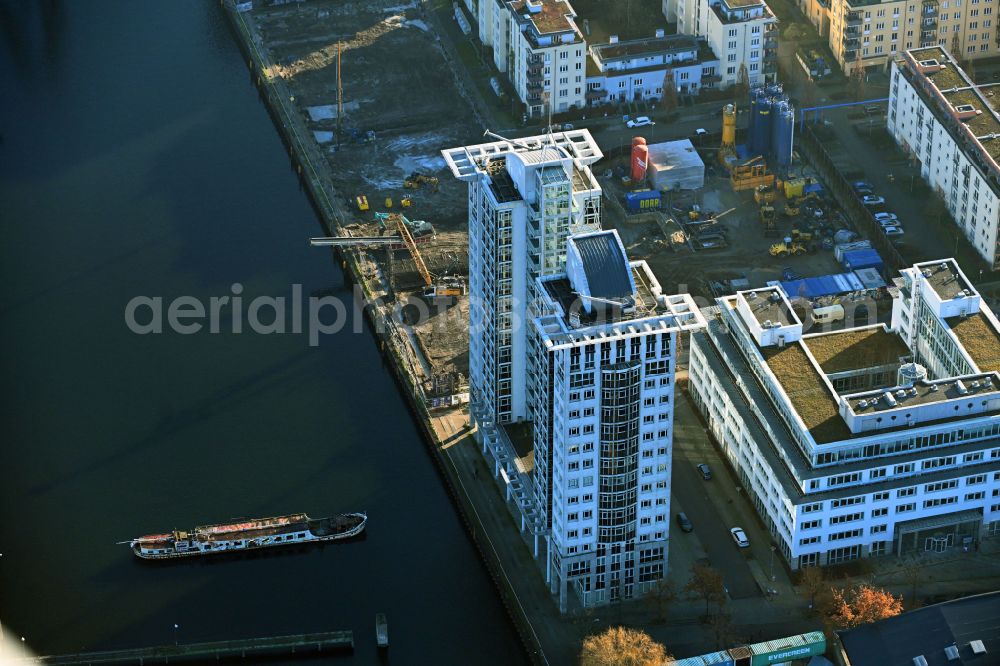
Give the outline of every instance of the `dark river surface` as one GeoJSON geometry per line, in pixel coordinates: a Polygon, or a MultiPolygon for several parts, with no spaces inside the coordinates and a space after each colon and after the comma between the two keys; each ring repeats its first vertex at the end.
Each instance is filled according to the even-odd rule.
{"type": "Polygon", "coordinates": [[[219,333],[136,335],[125,325],[125,305],[135,296],[174,298],[228,296],[239,282],[245,301],[260,295],[289,297],[297,283],[305,294],[350,294],[328,253],[306,243],[321,231],[217,3],[209,0],[59,2],[0,0],[0,413],[0,613],[7,642],[20,638],[40,654],[353,628],[357,650],[337,663],[375,664],[374,613],[387,612],[392,646],[388,658],[397,664],[523,664],[519,644],[369,331],[324,336],[311,348],[306,335],[233,333],[231,310],[223,309],[219,333]],[[141,563],[118,541],[142,534],[224,520],[305,511],[317,516],[365,509],[371,517],[365,540],[255,557],[158,564],[141,563]]]}

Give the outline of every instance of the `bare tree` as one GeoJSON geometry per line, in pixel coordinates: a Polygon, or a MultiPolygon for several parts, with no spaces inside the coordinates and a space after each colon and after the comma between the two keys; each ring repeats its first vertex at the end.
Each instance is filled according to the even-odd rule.
{"type": "Polygon", "coordinates": [[[825,580],[825,575],[822,569],[816,565],[803,569],[800,580],[804,595],[809,599],[810,608],[815,608],[817,595],[829,589],[829,587],[825,580]]]}
{"type": "Polygon", "coordinates": [[[610,628],[601,633],[587,637],[584,641],[580,657],[580,666],[660,666],[669,660],[673,659],[662,645],[654,641],[644,632],[619,626],[610,628]]]}
{"type": "Polygon", "coordinates": [[[749,74],[745,63],[741,63],[738,72],[737,80],[734,89],[734,99],[741,102],[745,102],[749,94],[749,74]]]}
{"type": "Polygon", "coordinates": [[[692,577],[685,586],[684,591],[689,597],[704,599],[706,607],[706,614],[709,614],[709,604],[714,603],[720,611],[726,600],[726,591],[721,574],[710,566],[703,564],[695,564],[692,568],[692,577]]]}
{"type": "Polygon", "coordinates": [[[665,74],[662,85],[661,108],[665,111],[669,112],[674,110],[678,105],[677,90],[672,69],[668,69],[665,74]]]}
{"type": "Polygon", "coordinates": [[[656,620],[662,622],[666,621],[669,608],[673,602],[677,599],[678,593],[675,583],[671,580],[667,578],[661,578],[656,584],[656,586],[649,591],[646,597],[649,603],[657,613],[656,620]]]}
{"type": "Polygon", "coordinates": [[[905,560],[902,566],[902,570],[905,581],[911,586],[911,593],[908,601],[910,609],[918,607],[917,598],[918,584],[922,581],[924,574],[924,568],[926,564],[922,559],[917,556],[911,556],[905,560]]]}
{"type": "Polygon", "coordinates": [[[854,62],[850,74],[850,81],[853,94],[856,101],[863,99],[865,92],[866,73],[860,50],[857,50],[854,62]]]}

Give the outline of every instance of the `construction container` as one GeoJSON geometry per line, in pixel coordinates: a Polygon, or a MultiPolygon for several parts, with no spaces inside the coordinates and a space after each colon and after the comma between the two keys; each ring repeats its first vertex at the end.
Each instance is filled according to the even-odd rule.
{"type": "Polygon", "coordinates": [[[784,195],[788,199],[795,197],[802,196],[805,184],[805,180],[801,178],[789,180],[783,182],[784,195]]]}
{"type": "Polygon", "coordinates": [[[780,282],[781,287],[789,298],[801,297],[811,299],[827,296],[834,296],[864,290],[864,284],[852,273],[841,273],[780,282]]]}
{"type": "Polygon", "coordinates": [[[786,663],[796,660],[804,660],[810,657],[824,654],[826,650],[826,641],[823,632],[811,632],[807,633],[760,643],[749,646],[751,654],[750,666],[767,666],[786,663]]]}
{"type": "Polygon", "coordinates": [[[854,271],[855,274],[865,287],[867,289],[878,289],[886,286],[886,282],[882,277],[878,269],[874,268],[864,268],[854,271]]]}
{"type": "Polygon", "coordinates": [[[631,165],[631,176],[633,183],[641,183],[645,181],[646,174],[649,155],[649,149],[644,138],[640,137],[635,137],[632,142],[631,165]]]}
{"type": "Polygon", "coordinates": [[[734,663],[726,651],[720,651],[670,662],[671,666],[733,666],[734,663]]]}
{"type": "Polygon", "coordinates": [[[629,212],[637,212],[645,210],[649,210],[658,209],[661,204],[661,196],[659,191],[655,190],[646,189],[626,193],[625,197],[626,207],[629,212]]]}
{"type": "Polygon", "coordinates": [[[701,189],[704,185],[705,165],[689,139],[659,143],[648,146],[648,175],[650,184],[655,190],[665,191],[701,189]]]}
{"type": "Polygon", "coordinates": [[[856,249],[843,252],[840,261],[844,268],[849,271],[856,271],[868,268],[873,268],[877,271],[881,272],[884,268],[884,263],[877,251],[868,247],[867,249],[856,249]]]}
{"type": "Polygon", "coordinates": [[[844,243],[839,243],[835,245],[834,250],[835,258],[839,263],[843,264],[843,258],[845,253],[855,250],[870,249],[872,243],[868,240],[862,240],[860,241],[856,241],[844,243]]]}

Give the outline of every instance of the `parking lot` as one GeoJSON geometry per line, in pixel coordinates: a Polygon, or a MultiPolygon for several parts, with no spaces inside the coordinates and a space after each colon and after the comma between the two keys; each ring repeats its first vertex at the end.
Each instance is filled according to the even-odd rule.
{"type": "Polygon", "coordinates": [[[983,262],[960,233],[947,213],[934,205],[935,196],[923,182],[918,167],[898,148],[885,128],[885,117],[880,114],[865,114],[859,109],[831,109],[825,117],[829,124],[817,133],[824,147],[849,180],[862,180],[871,184],[873,193],[885,199],[885,205],[872,209],[891,212],[897,215],[905,232],[900,243],[900,251],[909,264],[955,255],[967,274],[974,280],[979,277],[983,262]]]}

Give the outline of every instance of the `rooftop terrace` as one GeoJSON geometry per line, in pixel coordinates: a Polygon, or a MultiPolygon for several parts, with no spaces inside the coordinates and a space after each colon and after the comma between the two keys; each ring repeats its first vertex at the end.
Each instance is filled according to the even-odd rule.
{"type": "Polygon", "coordinates": [[[577,14],[567,0],[521,0],[512,0],[509,5],[513,11],[519,15],[522,19],[530,21],[540,35],[570,31],[575,31],[575,24],[572,19],[577,14]],[[530,9],[536,8],[537,12],[530,9]]]}
{"type": "Polygon", "coordinates": [[[950,318],[946,321],[972,359],[982,372],[1000,372],[1000,333],[984,313],[980,312],[970,316],[950,318]]]}
{"type": "Polygon", "coordinates": [[[967,283],[952,260],[924,263],[916,266],[922,273],[928,283],[932,286],[941,300],[950,300],[960,295],[963,291],[974,292],[973,287],[967,283]]]}
{"type": "Polygon", "coordinates": [[[805,344],[825,373],[829,374],[887,365],[898,364],[900,357],[909,356],[911,352],[899,336],[887,331],[881,325],[869,328],[853,329],[803,338],[805,344]]]}
{"type": "Polygon", "coordinates": [[[986,85],[976,85],[964,72],[945,50],[938,46],[918,49],[913,49],[906,52],[917,63],[937,62],[942,67],[921,69],[922,65],[910,63],[906,58],[902,59],[913,77],[926,79],[938,92],[950,108],[943,110],[957,122],[964,124],[993,160],[1000,160],[1000,117],[996,116],[1000,104],[1000,86],[986,85]],[[968,106],[979,113],[963,118],[957,117],[955,107],[968,106]]]}
{"type": "Polygon", "coordinates": [[[760,290],[740,293],[746,300],[759,324],[763,325],[768,322],[788,326],[798,323],[790,310],[786,305],[783,297],[777,287],[770,290],[760,290]]]}
{"type": "Polygon", "coordinates": [[[778,380],[799,416],[816,441],[821,444],[851,437],[851,433],[838,411],[838,402],[834,394],[810,361],[805,350],[798,341],[783,347],[768,347],[761,349],[765,361],[778,380]]]}
{"type": "Polygon", "coordinates": [[[590,47],[595,56],[605,61],[657,54],[678,53],[688,51],[697,52],[699,48],[697,39],[689,35],[676,34],[667,36],[621,41],[616,43],[600,44],[590,47]]]}

